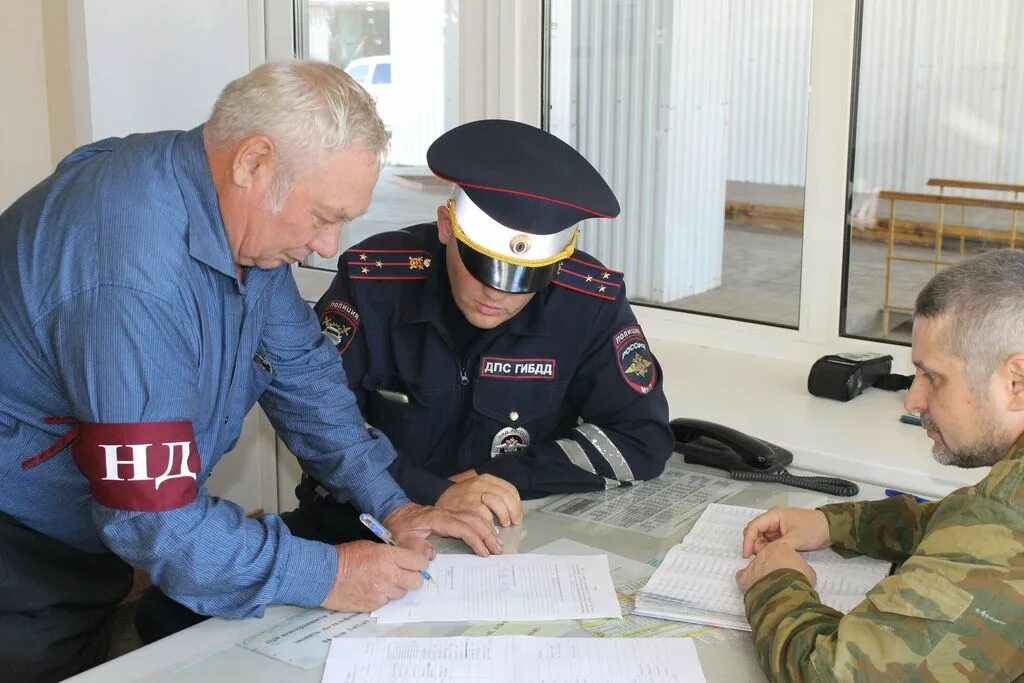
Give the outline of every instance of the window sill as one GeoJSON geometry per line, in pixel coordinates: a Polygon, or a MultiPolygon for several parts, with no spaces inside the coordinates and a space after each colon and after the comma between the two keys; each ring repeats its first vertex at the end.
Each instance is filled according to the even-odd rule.
{"type": "Polygon", "coordinates": [[[671,417],[691,417],[722,423],[787,448],[794,453],[793,467],[938,498],[961,486],[974,484],[987,474],[989,468],[963,469],[940,465],[931,456],[931,443],[921,428],[899,422],[904,393],[870,389],[847,404],[811,396],[805,388],[809,365],[687,345],[662,339],[651,339],[651,345],[662,367],[671,417]]]}

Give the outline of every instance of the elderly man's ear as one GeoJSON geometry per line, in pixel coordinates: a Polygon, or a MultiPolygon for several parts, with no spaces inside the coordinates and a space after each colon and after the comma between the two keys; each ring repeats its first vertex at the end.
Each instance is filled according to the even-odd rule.
{"type": "Polygon", "coordinates": [[[255,135],[247,138],[241,142],[235,151],[232,161],[232,180],[239,187],[248,188],[254,185],[256,177],[261,174],[273,177],[274,167],[276,160],[276,149],[272,141],[266,135],[255,135]]]}
{"type": "Polygon", "coordinates": [[[449,237],[451,236],[451,224],[447,206],[443,205],[437,208],[438,239],[443,244],[447,245],[449,237]]]}

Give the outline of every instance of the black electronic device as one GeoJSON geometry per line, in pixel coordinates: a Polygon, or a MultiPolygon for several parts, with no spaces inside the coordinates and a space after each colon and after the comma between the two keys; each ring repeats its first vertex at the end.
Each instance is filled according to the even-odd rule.
{"type": "Polygon", "coordinates": [[[807,385],[809,393],[815,396],[846,402],[861,394],[865,388],[874,387],[894,391],[909,389],[914,377],[891,373],[893,357],[891,355],[872,353],[841,353],[824,356],[813,364],[809,373],[807,385]]]}
{"type": "Polygon", "coordinates": [[[785,467],[793,462],[793,456],[791,452],[779,446],[724,425],[702,420],[687,418],[677,418],[669,422],[674,435],[676,451],[682,453],[685,462],[719,468],[728,471],[731,477],[738,480],[775,482],[838,496],[853,496],[859,492],[858,485],[845,479],[821,476],[800,476],[789,474],[785,467]]]}

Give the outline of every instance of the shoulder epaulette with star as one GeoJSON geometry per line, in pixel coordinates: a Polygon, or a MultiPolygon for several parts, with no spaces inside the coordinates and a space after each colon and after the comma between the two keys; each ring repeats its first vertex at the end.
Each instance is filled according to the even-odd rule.
{"type": "Polygon", "coordinates": [[[574,257],[570,257],[562,262],[552,283],[577,292],[608,300],[614,300],[618,297],[623,281],[623,273],[607,268],[600,264],[574,257]]]}
{"type": "Polygon", "coordinates": [[[344,253],[343,257],[349,279],[378,280],[423,280],[432,261],[430,253],[424,250],[354,249],[344,253]]]}

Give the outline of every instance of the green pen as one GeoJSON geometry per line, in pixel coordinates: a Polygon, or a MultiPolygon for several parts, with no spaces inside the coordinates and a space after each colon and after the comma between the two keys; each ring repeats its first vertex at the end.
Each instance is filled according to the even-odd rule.
{"type": "Polygon", "coordinates": [[[901,414],[898,420],[902,423],[917,426],[922,426],[922,422],[920,417],[916,415],[912,414],[901,414]]]}

